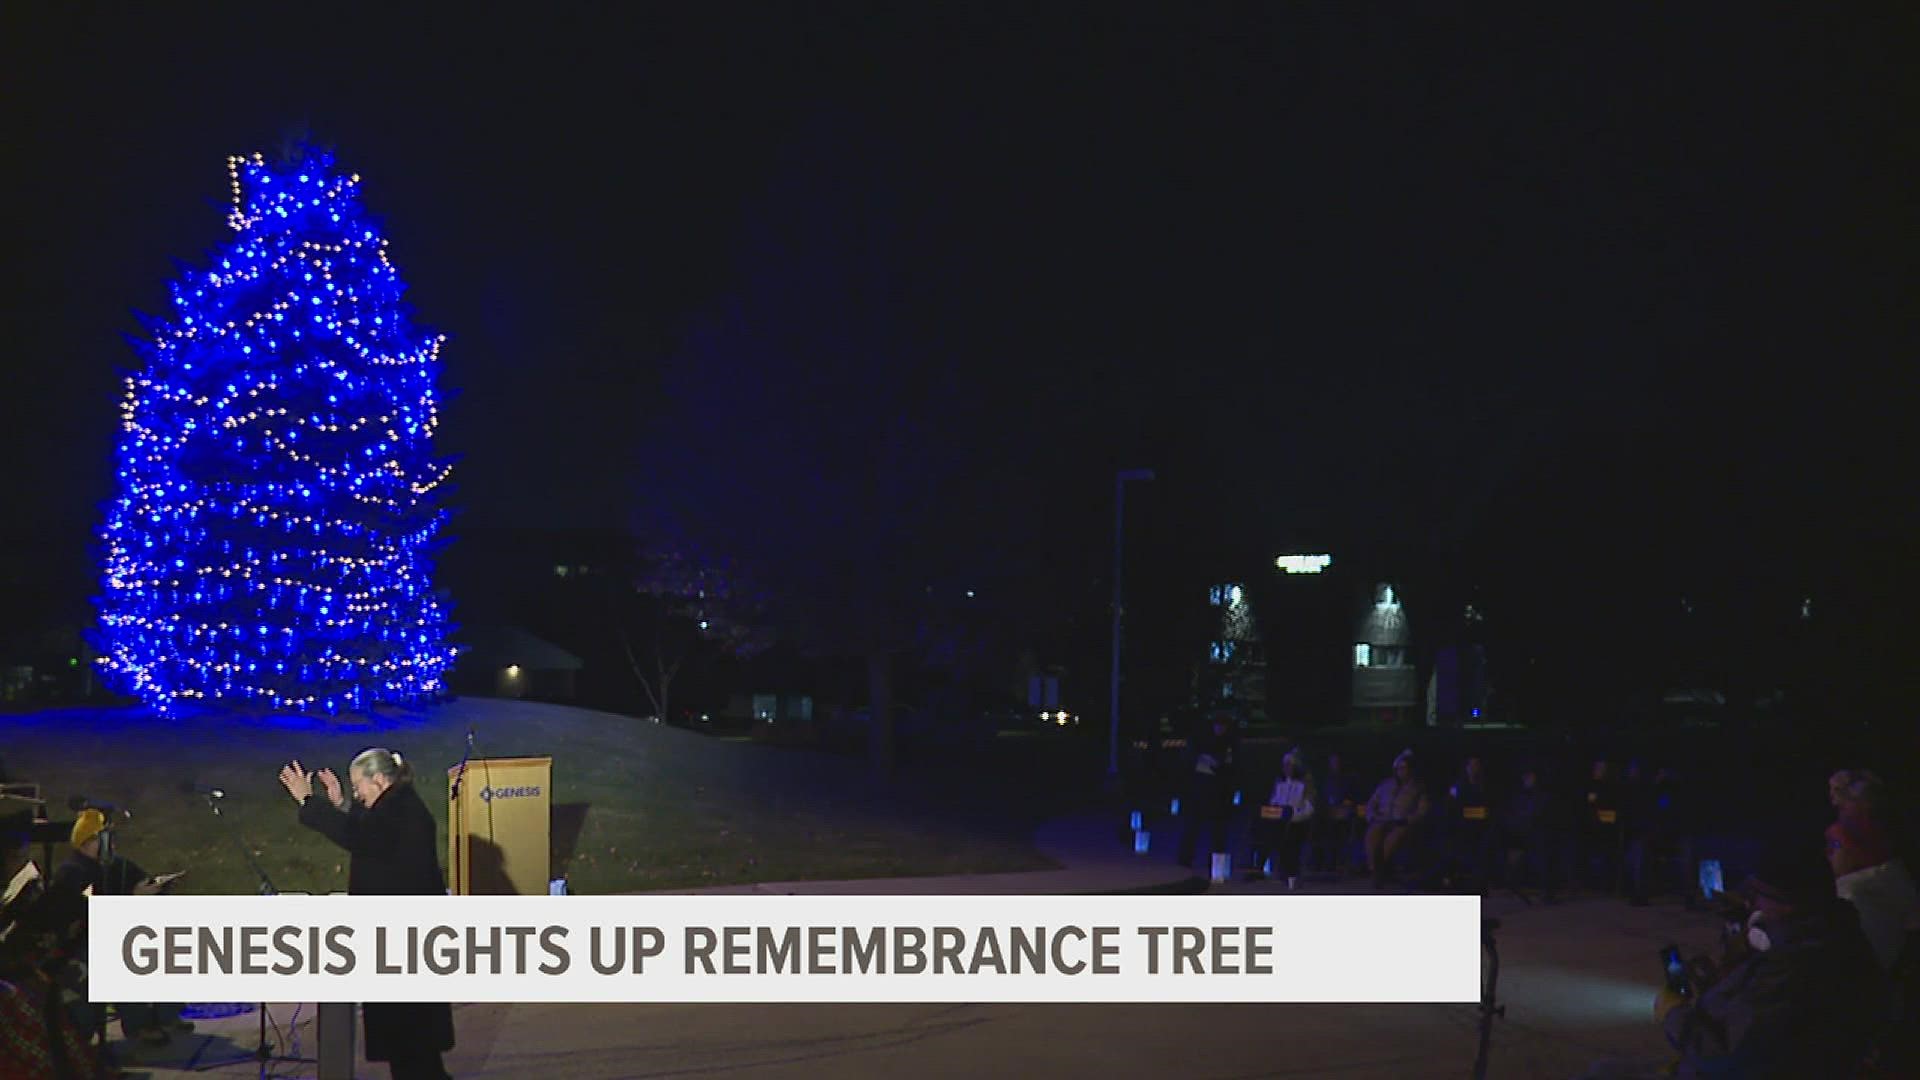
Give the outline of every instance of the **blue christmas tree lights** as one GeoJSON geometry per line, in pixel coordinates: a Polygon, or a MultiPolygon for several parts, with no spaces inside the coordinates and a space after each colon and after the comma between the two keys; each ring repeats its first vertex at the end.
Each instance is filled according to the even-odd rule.
{"type": "Polygon", "coordinates": [[[216,700],[243,707],[335,712],[434,697],[453,658],[448,621],[432,585],[432,559],[446,515],[439,506],[450,468],[432,454],[440,400],[436,384],[443,337],[411,327],[401,300],[403,284],[358,197],[359,176],[337,172],[331,156],[307,149],[289,164],[230,157],[235,239],[214,254],[210,266],[172,285],[172,313],[150,322],[144,372],[126,379],[115,488],[102,533],[104,581],[98,636],[102,672],[116,687],[167,714],[182,705],[216,700]]]}

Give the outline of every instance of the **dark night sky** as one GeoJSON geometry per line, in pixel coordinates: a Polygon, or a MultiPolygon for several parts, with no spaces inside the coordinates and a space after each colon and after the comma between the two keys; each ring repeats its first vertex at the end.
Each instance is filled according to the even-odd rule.
{"type": "Polygon", "coordinates": [[[85,582],[84,542],[106,485],[129,310],[159,308],[175,257],[194,261],[223,238],[224,156],[270,147],[298,120],[364,176],[422,320],[452,334],[444,378],[462,391],[445,436],[466,457],[460,493],[468,525],[614,525],[633,496],[621,460],[654,409],[653,364],[692,316],[730,288],[741,226],[772,179],[786,139],[823,110],[855,119],[938,230],[902,272],[939,282],[963,317],[951,345],[978,356],[979,393],[1005,399],[1009,432],[1033,432],[1036,481],[1059,486],[1063,550],[1103,552],[1112,465],[1157,467],[1158,544],[1207,533],[1236,557],[1300,539],[1415,533],[1447,550],[1479,547],[1564,466],[1613,477],[1629,493],[1653,477],[1736,491],[1698,543],[1848,545],[1912,523],[1904,421],[1912,403],[1916,269],[1916,15],[1823,11],[1762,20],[1746,6],[1485,12],[1305,4],[889,5],[705,4],[481,7],[13,5],[0,17],[8,219],[3,298],[9,383],[0,415],[12,536],[85,582]]]}

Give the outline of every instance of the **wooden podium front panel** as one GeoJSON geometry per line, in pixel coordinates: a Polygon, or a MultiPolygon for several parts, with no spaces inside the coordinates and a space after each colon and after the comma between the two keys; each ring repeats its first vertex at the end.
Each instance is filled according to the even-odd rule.
{"type": "Polygon", "coordinates": [[[451,891],[459,895],[547,895],[550,869],[552,758],[479,759],[468,762],[464,782],[457,766],[449,770],[449,870],[451,891]]]}

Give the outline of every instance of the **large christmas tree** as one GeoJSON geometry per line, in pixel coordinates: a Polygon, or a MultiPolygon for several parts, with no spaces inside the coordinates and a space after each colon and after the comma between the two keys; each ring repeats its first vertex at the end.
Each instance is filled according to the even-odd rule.
{"type": "Polygon", "coordinates": [[[281,160],[230,158],[235,238],[172,288],[172,313],[151,322],[145,371],[126,380],[116,486],[103,529],[105,588],[100,603],[100,661],[110,681],[165,713],[181,703],[221,699],[237,706],[332,712],[433,696],[452,658],[446,617],[433,589],[431,570],[448,468],[432,455],[439,400],[436,384],[442,337],[413,327],[401,302],[403,287],[378,229],[360,205],[357,175],[342,174],[327,153],[302,149],[281,160]]]}

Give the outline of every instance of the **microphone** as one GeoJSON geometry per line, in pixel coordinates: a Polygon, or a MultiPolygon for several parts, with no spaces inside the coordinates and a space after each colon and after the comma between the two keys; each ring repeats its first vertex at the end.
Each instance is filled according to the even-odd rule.
{"type": "Polygon", "coordinates": [[[457,799],[463,786],[465,773],[473,754],[475,735],[474,729],[470,726],[466,735],[466,750],[458,772],[453,778],[451,796],[457,799]]]}
{"type": "Polygon", "coordinates": [[[203,795],[211,799],[221,799],[226,797],[226,793],[223,789],[199,784],[189,781],[184,781],[180,786],[180,790],[185,793],[203,795]]]}

